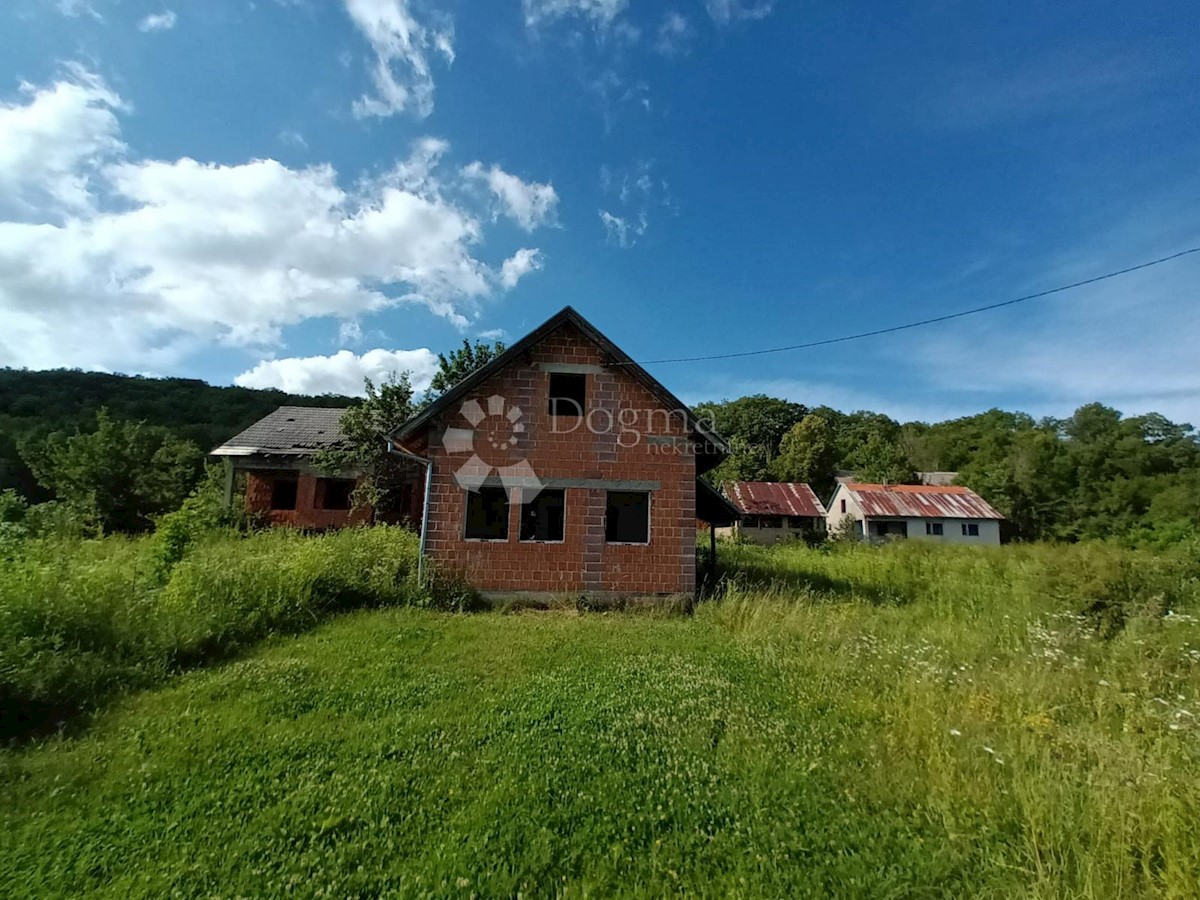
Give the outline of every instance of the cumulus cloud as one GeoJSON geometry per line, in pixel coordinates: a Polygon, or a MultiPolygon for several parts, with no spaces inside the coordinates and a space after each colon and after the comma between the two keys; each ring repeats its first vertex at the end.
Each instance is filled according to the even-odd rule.
{"type": "Polygon", "coordinates": [[[167,10],[161,13],[147,15],[138,24],[138,30],[145,33],[170,30],[176,25],[177,17],[173,11],[167,10]]]}
{"type": "Polygon", "coordinates": [[[121,99],[98,78],[76,67],[70,70],[71,78],[41,90],[25,82],[19,88],[25,102],[0,103],[0,215],[21,216],[50,207],[55,215],[77,212],[88,207],[99,160],[118,158],[124,151],[116,112],[122,109],[121,99]]]}
{"type": "Polygon", "coordinates": [[[527,232],[545,224],[553,224],[556,218],[558,196],[552,185],[533,182],[526,182],[494,165],[487,167],[477,161],[465,167],[463,173],[465,177],[485,184],[499,204],[501,211],[527,232]]]}
{"type": "Polygon", "coordinates": [[[510,289],[516,286],[520,279],[531,272],[541,269],[543,265],[542,253],[536,249],[522,248],[502,264],[500,276],[501,284],[505,289],[510,289]]]}
{"type": "Polygon", "coordinates": [[[375,94],[362,96],[354,105],[354,114],[360,118],[387,117],[402,111],[411,111],[422,118],[433,111],[434,83],[430,59],[432,54],[440,55],[449,64],[455,60],[453,23],[448,17],[433,17],[429,23],[421,23],[413,13],[407,0],[344,0],[349,16],[368,41],[375,56],[371,73],[375,94]]]}
{"type": "Polygon", "coordinates": [[[392,170],[344,189],[331,165],[291,168],[269,158],[222,166],[190,159],[136,160],[121,141],[116,116],[122,101],[97,77],[77,72],[78,77],[40,89],[23,86],[24,101],[0,107],[0,194],[13,209],[0,208],[0,366],[163,369],[199,347],[214,343],[255,348],[278,346],[283,328],[312,318],[331,317],[344,322],[400,304],[418,304],[464,328],[484,299],[510,287],[540,264],[536,250],[523,250],[497,267],[475,256],[489,218],[476,193],[456,169],[442,177],[439,160],[449,147],[436,139],[423,139],[392,170]]]}
{"type": "Polygon", "coordinates": [[[374,349],[360,355],[344,349],[330,356],[296,357],[261,361],[253,368],[234,378],[236,385],[249,388],[276,388],[290,393],[316,395],[328,393],[356,396],[364,395],[364,378],[378,384],[390,375],[408,373],[416,391],[426,391],[438,367],[438,356],[426,348],[411,350],[396,350],[374,349]]]}

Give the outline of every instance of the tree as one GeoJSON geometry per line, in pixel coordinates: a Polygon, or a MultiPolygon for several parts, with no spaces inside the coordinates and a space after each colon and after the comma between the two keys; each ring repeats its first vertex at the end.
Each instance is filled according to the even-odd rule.
{"type": "Polygon", "coordinates": [[[320,451],[315,458],[316,467],[332,474],[355,472],[362,476],[353,498],[355,507],[371,506],[382,520],[397,520],[401,514],[404,492],[415,476],[415,464],[388,451],[387,439],[398,427],[416,412],[409,373],[393,374],[377,386],[369,379],[365,379],[366,401],[347,409],[340,420],[340,426],[345,438],[345,444],[339,448],[320,451]]]}
{"type": "Polygon", "coordinates": [[[424,401],[430,402],[452,387],[468,375],[490,362],[504,352],[506,348],[502,341],[492,344],[476,341],[473,345],[464,338],[461,348],[451,351],[449,355],[439,354],[439,367],[433,378],[424,401]]]}
{"type": "Polygon", "coordinates": [[[877,433],[871,433],[864,442],[844,460],[859,481],[869,483],[906,484],[914,483],[916,479],[912,466],[898,443],[888,439],[877,433]]]}
{"type": "Polygon", "coordinates": [[[780,481],[809,483],[818,496],[828,496],[832,491],[835,480],[837,460],[837,449],[828,419],[818,415],[809,414],[789,430],[780,441],[779,455],[772,461],[770,468],[772,474],[780,481]]]}
{"type": "Polygon", "coordinates": [[[787,431],[807,414],[807,408],[800,404],[760,394],[718,403],[701,404],[695,408],[695,414],[730,444],[731,456],[711,473],[713,481],[743,480],[758,481],[769,477],[769,465],[778,452],[780,442],[787,431]]]}
{"type": "Polygon", "coordinates": [[[154,516],[175,509],[193,489],[202,468],[203,456],[198,446],[178,439],[164,429],[112,418],[105,408],[97,413],[95,431],[70,435],[57,431],[42,441],[22,446],[22,456],[40,484],[82,517],[91,518],[103,532],[141,532],[151,527],[154,516]]]}

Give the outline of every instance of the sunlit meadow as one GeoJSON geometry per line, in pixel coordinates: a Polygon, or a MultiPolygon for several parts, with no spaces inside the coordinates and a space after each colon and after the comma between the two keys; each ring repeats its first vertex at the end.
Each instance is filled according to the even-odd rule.
{"type": "Polygon", "coordinates": [[[0,756],[1,893],[7,896],[79,894],[114,896],[544,896],[548,895],[1193,897],[1200,894],[1200,567],[1194,551],[1152,556],[1104,547],[929,548],[911,545],[831,551],[721,547],[723,586],[693,613],[447,613],[402,607],[341,613],[298,636],[276,635],[224,664],[172,676],[164,686],[121,695],[67,734],[19,744],[0,756]]]}

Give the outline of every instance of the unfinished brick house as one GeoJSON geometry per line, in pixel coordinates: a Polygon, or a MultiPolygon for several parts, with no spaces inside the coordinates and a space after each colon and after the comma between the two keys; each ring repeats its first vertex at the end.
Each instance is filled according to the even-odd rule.
{"type": "Polygon", "coordinates": [[[727,447],[679,400],[569,306],[440,397],[392,435],[393,449],[427,466],[422,552],[439,568],[459,572],[484,595],[585,595],[597,598],[691,594],[696,589],[696,520],[724,526],[738,517],[735,508],[698,478],[727,455],[727,447]]]}
{"type": "Polygon", "coordinates": [[[370,522],[373,513],[367,508],[352,509],[351,495],[357,483],[356,473],[346,473],[341,477],[329,477],[312,466],[315,452],[336,446],[344,439],[339,424],[344,409],[285,406],[268,415],[214,450],[211,454],[226,460],[227,495],[232,495],[233,479],[239,473],[246,473],[245,509],[249,512],[259,514],[276,524],[319,530],[370,522]]]}

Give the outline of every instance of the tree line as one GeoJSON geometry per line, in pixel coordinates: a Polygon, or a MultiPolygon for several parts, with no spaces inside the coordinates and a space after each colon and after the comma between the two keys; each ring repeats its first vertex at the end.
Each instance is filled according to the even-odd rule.
{"type": "Polygon", "coordinates": [[[1147,544],[1169,543],[1200,533],[1200,437],[1190,424],[1176,423],[1157,413],[1129,417],[1100,403],[1083,405],[1067,418],[1041,418],[997,409],[941,423],[899,422],[883,414],[865,411],[847,413],[760,395],[701,405],[696,408],[731,445],[732,455],[709,475],[714,484],[732,480],[807,481],[824,500],[832,495],[837,473],[845,470],[864,482],[917,483],[917,472],[956,471],[956,483],[972,488],[1006,516],[1010,536],[1027,540],[1064,540],[1119,538],[1147,544]]]}
{"type": "MultiPolygon", "coordinates": [[[[1131,417],[1098,403],[1082,406],[1066,419],[1042,418],[997,409],[941,423],[902,422],[870,411],[843,412],[762,395],[697,405],[696,412],[728,441],[732,454],[706,477],[716,485],[733,480],[805,481],[828,500],[841,470],[867,482],[915,483],[920,471],[950,471],[1006,515],[1011,537],[1029,540],[1125,539],[1133,542],[1165,543],[1200,534],[1200,437],[1193,428],[1155,413],[1131,417]]],[[[0,369],[0,523],[23,516],[91,522],[97,531],[138,531],[150,528],[155,517],[176,508],[201,480],[206,452],[281,405],[345,406],[346,446],[317,460],[322,467],[352,466],[371,474],[357,499],[385,511],[397,488],[413,477],[401,461],[388,455],[379,437],[504,350],[504,344],[463,341],[461,347],[441,356],[431,388],[419,397],[404,373],[367,388],[366,400],[339,396],[295,396],[280,391],[211,386],[196,380],[143,378],[65,370],[46,372],[0,369]]]]}

